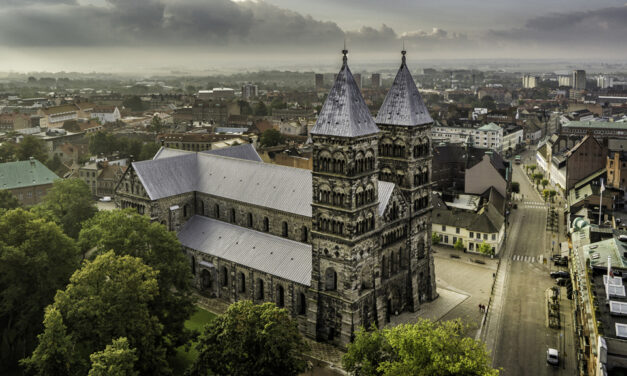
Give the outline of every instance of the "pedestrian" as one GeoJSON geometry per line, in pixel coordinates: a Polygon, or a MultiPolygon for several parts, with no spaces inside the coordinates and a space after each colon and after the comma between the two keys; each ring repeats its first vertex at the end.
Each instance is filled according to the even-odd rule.
{"type": "Polygon", "coordinates": [[[478,306],[479,308],[480,313],[482,310],[482,304],[479,304],[478,306]]]}

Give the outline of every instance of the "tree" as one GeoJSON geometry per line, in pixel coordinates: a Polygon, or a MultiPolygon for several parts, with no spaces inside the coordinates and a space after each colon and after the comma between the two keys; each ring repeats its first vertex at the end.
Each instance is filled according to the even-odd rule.
{"type": "Polygon", "coordinates": [[[528,166],[529,170],[531,170],[532,175],[537,167],[535,164],[533,164],[528,166]]]}
{"type": "Polygon", "coordinates": [[[532,173],[532,178],[535,184],[538,185],[543,178],[545,176],[541,173],[534,173],[533,175],[532,173]]]}
{"type": "Polygon", "coordinates": [[[464,246],[462,238],[458,239],[454,245],[454,247],[456,250],[460,250],[460,251],[464,249],[464,246]]]}
{"type": "Polygon", "coordinates": [[[261,134],[260,141],[261,145],[268,147],[275,146],[283,143],[284,141],[284,137],[278,130],[272,129],[268,129],[261,134]]]}
{"type": "Polygon", "coordinates": [[[478,244],[478,249],[477,249],[479,253],[490,256],[494,255],[494,251],[493,251],[491,246],[488,244],[484,242],[482,242],[479,246],[478,244]]]}
{"type": "Polygon", "coordinates": [[[490,110],[495,110],[496,108],[496,104],[494,98],[490,96],[485,96],[480,99],[480,106],[486,108],[490,110]]]}
{"type": "Polygon", "coordinates": [[[260,102],[257,102],[254,108],[254,115],[259,116],[267,116],[268,114],[268,110],[266,106],[263,101],[258,101],[260,102]]]}
{"type": "Polygon", "coordinates": [[[27,160],[31,157],[43,163],[47,162],[47,153],[45,145],[43,140],[31,135],[26,135],[22,140],[17,146],[16,152],[16,156],[18,160],[27,160]]]}
{"type": "Polygon", "coordinates": [[[244,100],[240,100],[239,99],[238,104],[240,108],[240,114],[243,115],[251,115],[253,114],[253,110],[250,105],[248,101],[244,100]]]}
{"type": "Polygon", "coordinates": [[[517,182],[512,182],[511,185],[511,191],[514,193],[520,193],[520,184],[517,182]]]}
{"type": "MultiPolygon", "coordinates": [[[[65,289],[57,292],[51,307],[59,311],[67,328],[66,337],[71,343],[73,351],[69,366],[73,370],[72,374],[87,374],[90,368],[90,355],[105,348],[113,338],[126,337],[130,346],[137,350],[137,370],[143,374],[160,375],[171,373],[166,361],[165,339],[162,335],[162,324],[151,312],[151,305],[158,294],[157,271],[144,264],[139,258],[128,256],[118,257],[111,251],[99,256],[93,261],[87,262],[71,276],[70,282],[65,289]]],[[[45,354],[54,351],[49,347],[55,345],[41,340],[33,354],[45,354]]],[[[24,361],[29,367],[37,369],[42,368],[41,358],[33,356],[24,361]]],[[[45,339],[50,333],[47,327],[42,335],[45,339]]]]}
{"type": "Polygon", "coordinates": [[[33,213],[20,209],[14,209],[3,213],[0,217],[0,303],[0,371],[17,366],[18,359],[31,352],[36,344],[36,336],[41,331],[45,307],[52,302],[56,291],[66,285],[70,276],[79,265],[80,253],[74,241],[64,234],[57,224],[37,218],[33,213]]]}
{"type": "Polygon", "coordinates": [[[549,197],[551,198],[551,202],[553,202],[555,195],[556,197],[557,192],[554,190],[550,190],[549,193],[549,197]]]}
{"type": "Polygon", "coordinates": [[[139,374],[134,369],[134,365],[137,360],[136,350],[129,347],[128,338],[122,337],[114,340],[111,345],[107,345],[104,351],[97,352],[90,355],[92,365],[90,370],[88,376],[135,376],[139,374]]]}
{"type": "Polygon", "coordinates": [[[11,142],[3,142],[0,146],[0,163],[2,163],[11,162],[16,160],[16,153],[17,147],[15,143],[11,142]]]}
{"type": "Polygon", "coordinates": [[[8,190],[0,190],[0,209],[4,209],[8,210],[15,209],[21,206],[21,204],[18,199],[14,196],[12,192],[8,190]]]}
{"type": "Polygon", "coordinates": [[[544,178],[544,179],[541,180],[541,183],[543,187],[543,189],[547,187],[546,186],[550,183],[549,182],[548,180],[544,178]]]}
{"type": "Polygon", "coordinates": [[[441,237],[435,232],[433,232],[432,235],[432,244],[434,245],[438,245],[441,241],[441,237]]]}
{"type": "Polygon", "coordinates": [[[163,128],[163,124],[161,119],[158,115],[154,115],[151,121],[151,123],[148,130],[159,133],[161,132],[163,128]]]}
{"type": "Polygon", "coordinates": [[[38,346],[31,356],[21,361],[21,365],[25,367],[28,373],[43,376],[57,376],[73,374],[74,370],[72,370],[74,346],[71,339],[67,334],[67,328],[63,321],[60,311],[52,306],[47,306],[44,318],[44,332],[37,336],[40,346],[38,346]]]}
{"type": "Polygon", "coordinates": [[[46,164],[48,168],[56,173],[59,173],[63,166],[61,159],[58,154],[54,154],[53,158],[48,160],[46,164]]]}
{"type": "Polygon", "coordinates": [[[494,376],[498,375],[498,370],[491,368],[489,355],[483,343],[465,336],[463,332],[466,328],[460,320],[437,322],[419,318],[417,323],[400,325],[392,328],[364,330],[358,332],[354,342],[349,344],[347,353],[343,356],[342,361],[344,368],[353,375],[361,376],[424,375],[444,376],[453,375],[479,375],[494,376]]]}
{"type": "Polygon", "coordinates": [[[139,112],[145,110],[144,105],[140,97],[138,96],[133,96],[126,98],[122,103],[125,108],[129,108],[131,111],[135,112],[139,112]]]}
{"type": "Polygon", "coordinates": [[[142,145],[141,151],[139,155],[135,160],[138,161],[148,160],[153,158],[156,153],[160,148],[160,147],[157,143],[153,142],[147,142],[142,145]]]}
{"type": "Polygon", "coordinates": [[[249,301],[241,301],[232,304],[227,310],[225,314],[219,316],[206,325],[196,347],[199,354],[198,358],[191,369],[191,375],[197,376],[210,374],[225,375],[297,375],[305,371],[307,367],[307,362],[304,355],[308,348],[295,322],[291,317],[287,310],[278,308],[272,303],[265,303],[261,305],[255,305],[249,301]]]}
{"type": "Polygon", "coordinates": [[[34,208],[34,211],[52,220],[61,225],[65,233],[69,236],[76,239],[81,228],[82,222],[92,217],[97,211],[90,189],[85,182],[76,178],[63,180],[56,180],[53,185],[40,204],[34,208]]]}
{"type": "Polygon", "coordinates": [[[550,191],[546,189],[545,188],[542,192],[543,197],[545,201],[547,201],[550,195],[550,191]]]}
{"type": "Polygon", "coordinates": [[[181,250],[181,246],[174,232],[168,231],[165,226],[155,222],[151,222],[149,217],[141,215],[131,209],[126,210],[100,211],[95,216],[84,223],[79,238],[79,244],[84,253],[92,249],[96,255],[112,250],[118,255],[128,255],[141,258],[143,262],[159,272],[157,277],[159,289],[159,294],[151,304],[153,314],[157,316],[164,327],[163,333],[173,347],[187,343],[190,334],[184,329],[184,323],[194,311],[192,295],[192,276],[189,260],[181,250]]]}

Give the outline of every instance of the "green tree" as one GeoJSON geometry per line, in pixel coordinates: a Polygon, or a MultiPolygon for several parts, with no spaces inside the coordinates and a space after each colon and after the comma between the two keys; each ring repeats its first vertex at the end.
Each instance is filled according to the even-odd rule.
{"type": "Polygon", "coordinates": [[[545,201],[547,201],[550,195],[550,191],[546,189],[545,188],[542,192],[543,197],[545,201]]]}
{"type": "Polygon", "coordinates": [[[308,349],[295,321],[291,317],[287,310],[278,308],[272,303],[265,303],[261,305],[255,305],[249,301],[241,301],[232,304],[227,310],[225,314],[219,316],[206,325],[196,347],[199,354],[198,358],[191,369],[191,375],[197,376],[210,374],[223,375],[297,375],[305,371],[307,367],[307,362],[303,355],[308,349]]]}
{"type": "Polygon", "coordinates": [[[31,135],[26,135],[22,140],[17,146],[16,152],[16,156],[18,160],[27,160],[32,157],[42,163],[46,163],[48,157],[44,141],[36,137],[31,135]]]}
{"type": "Polygon", "coordinates": [[[514,193],[520,193],[520,184],[517,182],[512,182],[511,185],[511,191],[514,193]]]}
{"type": "Polygon", "coordinates": [[[84,253],[88,250],[95,250],[94,254],[100,254],[112,250],[118,255],[128,255],[141,258],[143,262],[159,272],[157,278],[159,285],[159,294],[151,304],[152,311],[164,326],[164,335],[172,346],[182,345],[189,340],[189,334],[184,327],[184,323],[194,311],[192,295],[192,278],[190,264],[187,258],[181,250],[181,246],[174,232],[167,231],[166,227],[156,222],[151,222],[149,217],[141,215],[131,209],[124,210],[100,211],[92,218],[84,223],[79,238],[79,244],[84,253]]]}
{"type": "Polygon", "coordinates": [[[347,352],[342,359],[344,368],[353,375],[364,376],[378,375],[392,376],[398,375],[437,376],[460,375],[477,375],[494,376],[498,375],[498,370],[491,368],[489,355],[483,343],[468,337],[464,335],[465,327],[460,320],[437,322],[419,318],[417,323],[400,325],[395,327],[380,330],[376,329],[368,331],[362,330],[358,332],[354,342],[349,344],[347,352]]]}
{"type": "Polygon", "coordinates": [[[141,154],[143,146],[142,142],[139,140],[135,139],[132,139],[128,140],[128,147],[126,151],[124,153],[126,156],[133,157],[133,160],[137,160],[141,154]]]}
{"type": "Polygon", "coordinates": [[[39,345],[30,357],[25,359],[20,362],[23,367],[25,367],[28,373],[40,376],[58,376],[74,374],[73,363],[74,344],[67,333],[67,328],[63,321],[63,318],[59,310],[52,306],[47,306],[43,322],[44,326],[44,332],[37,336],[39,345]]]}
{"type": "Polygon", "coordinates": [[[54,154],[53,158],[49,159],[46,164],[47,167],[54,172],[58,174],[60,174],[59,173],[63,166],[61,159],[58,154],[54,154]]]}
{"type": "Polygon", "coordinates": [[[496,104],[494,98],[490,96],[485,96],[480,99],[480,106],[486,108],[490,110],[495,110],[496,108],[496,104]]]}
{"type": "Polygon", "coordinates": [[[16,160],[16,153],[17,147],[15,143],[11,142],[3,142],[0,146],[0,163],[2,163],[11,162],[16,160]]]}
{"type": "Polygon", "coordinates": [[[271,107],[273,110],[276,109],[286,109],[287,107],[287,103],[282,100],[282,98],[274,98],[271,103],[271,107]]]}
{"type": "Polygon", "coordinates": [[[278,130],[272,129],[268,129],[261,134],[260,141],[261,145],[268,147],[275,146],[283,143],[284,141],[284,137],[278,130]]]}
{"type": "Polygon", "coordinates": [[[140,161],[152,159],[156,153],[160,148],[160,147],[157,143],[153,142],[147,142],[142,145],[141,151],[136,161],[140,161]]]}
{"type": "Polygon", "coordinates": [[[11,191],[7,190],[0,190],[0,209],[6,209],[8,210],[15,209],[21,206],[21,204],[19,201],[11,191]]]}
{"type": "Polygon", "coordinates": [[[537,167],[535,164],[531,164],[533,165],[529,165],[528,167],[532,174],[533,174],[537,167]]]}
{"type": "MultiPolygon", "coordinates": [[[[71,276],[70,282],[65,289],[57,292],[52,307],[60,312],[67,329],[67,337],[73,349],[70,367],[74,370],[73,374],[87,374],[90,368],[90,355],[105,348],[113,338],[126,337],[130,346],[137,350],[137,370],[143,374],[158,375],[171,374],[166,361],[166,340],[162,335],[162,326],[157,317],[152,314],[150,306],[158,294],[157,271],[144,264],[141,259],[129,256],[118,257],[111,251],[99,256],[93,261],[87,262],[71,276]]],[[[34,354],[45,354],[53,351],[50,343],[40,341],[34,354]]],[[[41,359],[33,356],[24,361],[27,365],[36,369],[42,368],[41,359]]],[[[49,334],[46,329],[43,334],[44,338],[49,334]]]]}
{"type": "Polygon", "coordinates": [[[441,237],[435,232],[433,232],[432,235],[432,244],[434,245],[438,245],[441,241],[441,237]]]}
{"type": "Polygon", "coordinates": [[[138,96],[132,96],[125,99],[124,99],[123,103],[122,103],[124,107],[129,109],[134,112],[139,112],[144,110],[145,108],[143,103],[140,97],[138,96]]]}
{"type": "Polygon", "coordinates": [[[543,187],[543,189],[546,188],[546,187],[549,183],[549,181],[545,178],[541,180],[541,183],[543,187]]]}
{"type": "Polygon", "coordinates": [[[254,108],[254,115],[259,116],[267,116],[268,114],[268,110],[264,102],[262,101],[258,101],[260,102],[257,102],[254,108]]]}
{"type": "Polygon", "coordinates": [[[458,239],[454,245],[454,249],[462,251],[464,249],[464,245],[462,239],[458,239]]]}
{"type": "Polygon", "coordinates": [[[159,133],[161,132],[163,128],[163,124],[161,119],[158,115],[154,115],[151,121],[151,123],[148,130],[159,133]]]}
{"type": "Polygon", "coordinates": [[[556,197],[557,192],[554,190],[550,190],[549,193],[549,197],[551,198],[551,202],[553,202],[555,195],[556,197]]]}
{"type": "Polygon", "coordinates": [[[494,253],[491,246],[488,244],[484,242],[482,242],[479,246],[478,244],[478,249],[477,249],[479,253],[490,256],[494,255],[494,253]]]}
{"type": "Polygon", "coordinates": [[[253,110],[248,101],[244,100],[240,100],[239,99],[238,104],[240,108],[240,114],[243,115],[251,115],[253,114],[253,110]]]}
{"type": "Polygon", "coordinates": [[[61,225],[66,234],[71,237],[77,239],[80,230],[82,222],[92,217],[97,211],[90,189],[85,182],[79,179],[73,178],[74,179],[56,180],[53,185],[40,204],[32,209],[37,213],[50,219],[61,225]]]}
{"type": "Polygon", "coordinates": [[[534,173],[532,176],[532,178],[535,184],[538,185],[539,185],[540,181],[544,178],[544,175],[541,173],[534,173]]]}
{"type": "Polygon", "coordinates": [[[92,365],[90,370],[88,376],[135,376],[139,374],[134,369],[134,365],[137,360],[136,350],[129,347],[128,338],[122,337],[117,339],[113,340],[112,344],[106,346],[105,350],[91,354],[90,358],[92,365]]]}
{"type": "Polygon", "coordinates": [[[31,352],[35,347],[37,334],[41,331],[45,307],[52,302],[56,291],[66,285],[70,276],[79,265],[80,253],[74,241],[64,234],[57,224],[37,218],[33,213],[20,209],[14,209],[3,213],[0,217],[0,303],[0,371],[17,366],[18,359],[31,352]]]}

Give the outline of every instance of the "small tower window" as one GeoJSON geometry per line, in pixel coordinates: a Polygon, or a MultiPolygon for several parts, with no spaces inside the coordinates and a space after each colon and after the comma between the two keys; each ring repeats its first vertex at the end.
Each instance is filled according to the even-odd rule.
{"type": "Polygon", "coordinates": [[[263,224],[263,231],[265,232],[269,232],[269,221],[268,217],[264,217],[263,224]]]}
{"type": "Polygon", "coordinates": [[[335,291],[337,288],[337,274],[333,268],[327,268],[325,272],[325,290],[330,291],[335,291]]]}

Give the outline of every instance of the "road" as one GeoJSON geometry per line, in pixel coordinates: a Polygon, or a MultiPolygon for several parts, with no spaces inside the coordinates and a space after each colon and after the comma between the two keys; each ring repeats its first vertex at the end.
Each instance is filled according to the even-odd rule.
{"type": "MultiPolygon", "coordinates": [[[[570,301],[564,298],[561,301],[562,322],[565,323],[561,330],[549,329],[546,323],[546,306],[545,291],[555,283],[549,276],[550,263],[542,264],[543,257],[549,258],[551,250],[545,245],[550,244],[552,235],[546,233],[547,208],[543,205],[541,197],[533,188],[522,170],[521,165],[515,165],[513,180],[519,182],[524,200],[517,202],[519,208],[511,212],[507,243],[502,255],[500,273],[504,272],[504,283],[502,298],[494,302],[493,318],[489,319],[489,325],[495,326],[491,332],[497,336],[487,344],[493,344],[493,362],[495,366],[503,369],[503,375],[551,375],[556,374],[575,375],[574,346],[572,342],[572,322],[570,301]],[[566,360],[557,369],[546,364],[546,350],[550,347],[560,350],[560,358],[566,353],[566,360]]],[[[530,162],[531,153],[527,152],[525,156],[530,162]]],[[[562,288],[562,297],[566,293],[562,288]]]]}

